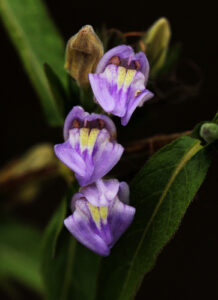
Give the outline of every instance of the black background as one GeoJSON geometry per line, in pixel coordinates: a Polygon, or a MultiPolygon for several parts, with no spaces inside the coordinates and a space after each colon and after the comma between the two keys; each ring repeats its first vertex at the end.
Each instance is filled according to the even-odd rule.
{"type": "MultiPolygon", "coordinates": [[[[158,129],[156,133],[165,133],[182,131],[192,129],[197,122],[211,119],[217,110],[218,98],[218,67],[217,20],[218,16],[216,8],[211,6],[209,1],[202,4],[191,2],[167,2],[163,0],[161,4],[155,1],[109,2],[57,1],[45,0],[51,15],[66,40],[85,24],[90,24],[96,27],[104,23],[110,28],[118,28],[124,31],[140,31],[144,30],[160,17],[165,15],[169,20],[172,27],[172,43],[181,42],[183,46],[182,57],[193,60],[202,70],[204,82],[199,95],[189,101],[175,105],[167,104],[162,106],[158,111],[158,129]]],[[[218,160],[215,156],[213,165],[195,200],[190,206],[179,230],[174,238],[159,256],[156,266],[146,277],[136,299],[218,299],[218,256],[218,220],[217,173],[218,160]]],[[[1,147],[0,166],[10,159],[21,154],[32,145],[44,141],[57,142],[57,131],[48,127],[44,121],[36,94],[32,88],[15,51],[4,30],[1,25],[0,30],[1,63],[0,114],[0,125],[1,147]]],[[[50,193],[47,197],[54,197],[50,193]]],[[[28,207],[25,212],[32,209],[28,207]]],[[[28,299],[24,295],[22,299],[28,299]]],[[[51,206],[49,213],[53,210],[51,206]]]]}

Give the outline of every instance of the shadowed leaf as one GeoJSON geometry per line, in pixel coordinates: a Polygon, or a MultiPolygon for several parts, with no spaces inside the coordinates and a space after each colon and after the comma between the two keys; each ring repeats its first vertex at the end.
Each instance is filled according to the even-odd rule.
{"type": "MultiPolygon", "coordinates": [[[[62,201],[62,203],[53,216],[44,234],[42,249],[42,273],[46,297],[49,300],[85,300],[89,299],[90,300],[94,299],[96,291],[96,282],[100,261],[100,257],[78,243],[64,227],[63,222],[66,215],[66,201],[62,201]]],[[[75,183],[72,189],[69,193],[69,199],[78,189],[78,185],[75,183]]]]}
{"type": "Polygon", "coordinates": [[[99,290],[97,299],[106,300],[106,299],[123,300],[133,299],[142,281],[145,274],[150,271],[153,266],[160,251],[173,235],[177,229],[188,206],[194,197],[205,177],[210,164],[210,160],[208,156],[208,149],[201,146],[199,140],[187,136],[180,138],[158,151],[146,164],[134,179],[131,185],[131,205],[136,206],[136,214],[135,219],[127,232],[114,248],[109,258],[104,258],[99,277],[99,290]]]}
{"type": "Polygon", "coordinates": [[[39,243],[41,235],[36,229],[29,226],[29,225],[14,221],[11,222],[2,220],[0,224],[0,275],[1,279],[14,279],[39,293],[43,292],[42,291],[42,284],[39,270],[40,262],[39,247],[39,243]]]}
{"type": "Polygon", "coordinates": [[[25,68],[36,90],[41,101],[42,106],[49,124],[55,126],[63,124],[63,117],[57,106],[43,69],[43,64],[46,62],[53,68],[65,89],[67,86],[67,75],[64,69],[64,44],[61,37],[49,16],[43,2],[39,0],[0,0],[0,15],[12,41],[18,52],[25,68]]]}

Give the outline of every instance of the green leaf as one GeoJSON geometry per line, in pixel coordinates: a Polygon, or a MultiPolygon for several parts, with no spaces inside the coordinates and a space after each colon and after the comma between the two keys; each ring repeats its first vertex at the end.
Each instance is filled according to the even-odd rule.
{"type": "MultiPolygon", "coordinates": [[[[77,241],[75,252],[75,258],[73,267],[72,278],[72,294],[68,294],[68,298],[64,299],[73,300],[71,299],[78,300],[94,300],[95,298],[97,287],[97,280],[99,272],[101,257],[91,251],[79,243],[77,241]]],[[[68,238],[72,239],[72,237],[68,234],[68,238]]]]}
{"type": "Polygon", "coordinates": [[[65,114],[65,112],[64,107],[68,100],[68,97],[66,92],[62,84],[62,83],[53,70],[49,65],[50,64],[45,63],[44,65],[44,69],[48,82],[51,92],[57,108],[58,110],[61,114],[63,117],[65,114]]]}
{"type": "Polygon", "coordinates": [[[39,270],[40,262],[39,242],[41,237],[40,233],[36,229],[29,226],[29,225],[13,221],[12,222],[6,221],[1,221],[0,226],[0,277],[5,279],[10,278],[17,280],[21,283],[26,285],[37,292],[42,293],[42,284],[39,270]]]}
{"type": "Polygon", "coordinates": [[[145,274],[150,271],[154,264],[159,253],[166,243],[171,239],[178,227],[185,212],[205,178],[210,162],[208,154],[208,147],[202,147],[199,140],[186,136],[179,139],[164,147],[150,159],[135,178],[131,184],[131,205],[136,206],[136,215],[133,223],[128,230],[114,248],[109,258],[105,258],[102,264],[99,279],[99,287],[98,299],[105,300],[105,299],[122,300],[133,299],[142,281],[145,274]]]}
{"type": "MultiPolygon", "coordinates": [[[[44,283],[45,291],[48,297],[48,299],[52,299],[49,294],[54,288],[55,290],[55,283],[53,278],[51,274],[51,268],[53,267],[53,263],[55,255],[57,243],[58,238],[63,227],[63,222],[66,215],[66,208],[67,210],[66,200],[63,200],[52,218],[45,231],[42,242],[42,248],[41,252],[42,258],[42,269],[41,267],[43,281],[44,283]]],[[[57,284],[58,286],[58,281],[57,284]]]]}
{"type": "Polygon", "coordinates": [[[218,111],[212,121],[213,122],[217,124],[218,124],[218,111]]]}
{"type": "MultiPolygon", "coordinates": [[[[57,210],[46,230],[44,235],[42,251],[42,273],[46,295],[46,299],[51,300],[84,300],[88,299],[90,300],[94,299],[96,291],[96,284],[100,260],[100,257],[78,243],[76,241],[72,236],[63,226],[63,222],[66,215],[66,201],[63,201],[61,205],[57,210]]],[[[70,193],[71,195],[78,190],[77,184],[70,193]]]]}
{"type": "Polygon", "coordinates": [[[48,63],[55,72],[65,88],[67,87],[67,75],[64,69],[64,44],[60,35],[49,16],[43,2],[39,0],[0,0],[0,16],[1,16],[6,29],[19,54],[25,68],[40,98],[42,106],[49,124],[56,126],[63,124],[63,117],[57,106],[45,74],[43,68],[43,63],[48,63]]]}

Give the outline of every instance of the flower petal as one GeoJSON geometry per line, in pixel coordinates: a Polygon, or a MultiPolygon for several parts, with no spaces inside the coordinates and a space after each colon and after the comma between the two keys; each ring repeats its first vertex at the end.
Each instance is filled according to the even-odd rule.
{"type": "Polygon", "coordinates": [[[115,179],[108,180],[104,180],[100,179],[101,180],[98,180],[94,183],[88,186],[81,188],[80,191],[89,202],[96,206],[109,206],[111,202],[116,196],[118,192],[119,188],[119,181],[115,179]]]}
{"type": "Polygon", "coordinates": [[[144,52],[138,52],[135,56],[135,60],[139,61],[140,65],[140,67],[138,71],[142,72],[145,78],[144,83],[145,85],[147,82],[150,69],[150,66],[147,58],[144,52]]]}
{"type": "Polygon", "coordinates": [[[65,143],[55,145],[54,147],[54,151],[56,155],[63,163],[80,176],[85,176],[86,174],[86,165],[84,161],[81,157],[72,147],[72,146],[69,141],[63,142],[65,143]]]}
{"type": "Polygon", "coordinates": [[[131,56],[134,56],[134,52],[132,48],[132,47],[125,45],[120,45],[118,46],[113,48],[105,53],[98,63],[96,70],[96,73],[102,73],[108,64],[111,58],[115,56],[117,56],[121,58],[127,58],[131,56]]]}
{"type": "Polygon", "coordinates": [[[67,140],[69,136],[69,132],[72,128],[72,124],[75,119],[80,123],[80,127],[83,127],[85,121],[94,123],[92,124],[91,124],[90,128],[98,128],[99,126],[99,120],[103,120],[104,126],[109,132],[111,136],[112,139],[116,139],[116,128],[113,122],[108,116],[100,114],[93,113],[89,114],[89,113],[84,111],[82,107],[78,106],[75,106],[68,114],[65,120],[63,133],[64,135],[64,139],[67,140]]]}
{"type": "Polygon", "coordinates": [[[129,204],[129,200],[130,192],[128,184],[125,182],[120,182],[118,196],[119,200],[125,204],[129,204]]]}
{"type": "Polygon", "coordinates": [[[134,217],[135,211],[136,209],[126,204],[129,198],[129,189],[127,183],[123,182],[119,183],[117,179],[111,180],[99,180],[95,183],[86,187],[80,188],[80,191],[73,196],[71,205],[72,207],[73,214],[64,221],[65,225],[74,237],[87,247],[100,255],[105,256],[109,255],[110,250],[119,238],[121,236],[131,223],[134,217]],[[107,206],[98,206],[103,200],[106,201],[107,206]],[[98,204],[93,206],[93,202],[98,204]],[[104,200],[102,196],[104,193],[104,200]]]}
{"type": "Polygon", "coordinates": [[[153,93],[146,89],[139,94],[139,96],[135,97],[134,96],[130,98],[127,109],[126,108],[126,113],[121,119],[121,123],[124,127],[128,123],[131,117],[137,106],[141,106],[143,105],[145,101],[147,101],[153,97],[153,93]]]}
{"type": "Polygon", "coordinates": [[[107,174],[117,163],[120,159],[123,153],[124,149],[120,144],[116,143],[112,143],[107,140],[108,138],[108,134],[107,132],[104,128],[100,133],[97,139],[96,144],[96,149],[93,151],[95,152],[93,156],[94,171],[92,177],[92,182],[93,182],[107,174]]]}
{"type": "MultiPolygon", "coordinates": [[[[119,67],[112,65],[108,65],[104,72],[100,74],[89,74],[90,82],[92,89],[97,101],[104,110],[113,114],[117,116],[122,117],[126,114],[126,109],[128,101],[129,93],[129,88],[134,80],[136,72],[135,70],[127,70],[123,67],[119,67]]],[[[139,72],[142,78],[142,86],[144,83],[144,78],[143,74],[139,72]]]]}
{"type": "Polygon", "coordinates": [[[95,121],[96,119],[96,128],[98,128],[98,120],[103,120],[104,122],[104,128],[106,128],[110,134],[113,140],[115,140],[117,135],[116,128],[114,123],[111,119],[111,118],[105,115],[101,114],[91,113],[91,114],[86,116],[85,119],[86,120],[89,122],[93,122],[93,128],[95,124],[94,120],[95,121]]]}
{"type": "Polygon", "coordinates": [[[69,131],[72,127],[72,123],[74,119],[81,120],[82,122],[85,118],[85,117],[89,115],[89,113],[85,112],[82,107],[78,106],[74,106],[73,108],[68,114],[65,120],[63,133],[65,141],[66,140],[67,140],[69,136],[69,131]]]}
{"type": "Polygon", "coordinates": [[[122,203],[117,197],[114,203],[114,204],[111,208],[110,213],[109,211],[110,217],[110,223],[112,235],[114,240],[113,241],[113,246],[119,238],[126,230],[132,222],[135,214],[135,208],[131,206],[122,203]]]}
{"type": "Polygon", "coordinates": [[[112,65],[111,65],[107,67],[109,68],[110,66],[110,72],[107,72],[107,68],[104,73],[98,74],[89,74],[89,80],[94,94],[96,99],[102,108],[107,112],[111,112],[114,108],[118,99],[117,93],[116,92],[117,88],[117,84],[115,80],[117,76],[116,66],[112,65]]]}
{"type": "Polygon", "coordinates": [[[91,229],[90,225],[89,220],[86,216],[76,209],[75,212],[63,221],[66,227],[70,232],[78,241],[91,250],[102,256],[107,256],[111,253],[109,248],[103,239],[91,229]]]}

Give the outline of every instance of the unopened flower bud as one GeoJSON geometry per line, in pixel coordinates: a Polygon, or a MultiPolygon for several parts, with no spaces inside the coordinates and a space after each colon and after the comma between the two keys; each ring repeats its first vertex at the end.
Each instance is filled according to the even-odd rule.
{"type": "Polygon", "coordinates": [[[212,123],[205,123],[201,126],[200,131],[200,136],[208,143],[215,142],[213,141],[218,140],[218,124],[212,123]]]}
{"type": "Polygon", "coordinates": [[[164,64],[168,48],[171,35],[171,31],[169,21],[165,18],[161,18],[155,22],[148,30],[142,38],[141,41],[141,45],[143,46],[151,68],[151,75],[154,75],[163,65],[164,64]]]}
{"type": "Polygon", "coordinates": [[[85,25],[87,26],[82,27],[78,33],[70,38],[67,44],[66,51],[66,57],[65,68],[70,74],[78,83],[82,87],[86,87],[89,85],[88,74],[94,72],[96,68],[98,62],[103,54],[103,46],[100,40],[90,25],[85,25]]]}

